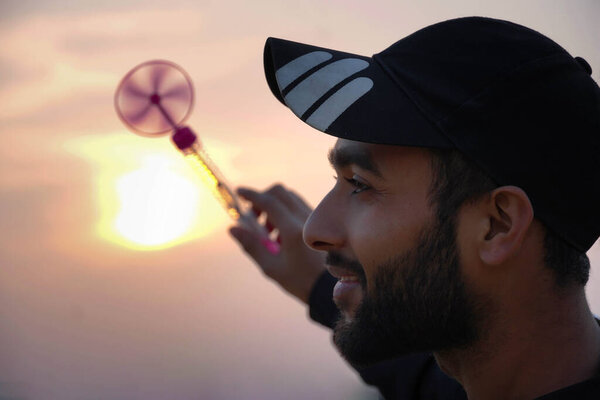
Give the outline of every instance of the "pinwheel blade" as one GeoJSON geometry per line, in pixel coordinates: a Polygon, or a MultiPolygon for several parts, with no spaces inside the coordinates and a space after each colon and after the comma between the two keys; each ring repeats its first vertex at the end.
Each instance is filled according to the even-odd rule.
{"type": "Polygon", "coordinates": [[[124,94],[129,95],[136,98],[149,98],[150,94],[143,90],[137,85],[133,82],[127,82],[127,84],[122,87],[122,90],[124,94]]]}
{"type": "Polygon", "coordinates": [[[166,74],[168,73],[169,69],[167,66],[159,65],[157,65],[152,68],[150,75],[151,86],[154,93],[158,92],[161,83],[166,74]]]}
{"type": "Polygon", "coordinates": [[[190,86],[186,84],[182,84],[165,92],[161,94],[161,98],[165,99],[168,98],[174,99],[178,98],[182,100],[188,100],[191,94],[190,86]]]}
{"type": "Polygon", "coordinates": [[[129,115],[124,115],[124,117],[127,121],[130,124],[135,126],[136,125],[143,121],[152,108],[153,104],[149,102],[146,106],[139,111],[133,114],[129,115]]]}

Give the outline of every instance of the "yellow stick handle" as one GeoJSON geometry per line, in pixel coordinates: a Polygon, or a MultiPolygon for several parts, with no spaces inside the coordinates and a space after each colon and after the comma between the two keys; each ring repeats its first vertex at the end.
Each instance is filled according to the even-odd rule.
{"type": "Polygon", "coordinates": [[[174,143],[182,152],[201,178],[204,183],[211,191],[232,218],[260,235],[262,245],[272,254],[276,255],[281,251],[278,243],[270,240],[269,233],[264,226],[258,223],[256,217],[249,212],[245,213],[241,209],[239,198],[226,182],[218,169],[196,139],[196,135],[188,127],[176,128],[173,138],[174,143]]]}
{"type": "Polygon", "coordinates": [[[182,151],[188,161],[200,176],[203,182],[211,191],[231,217],[237,221],[242,213],[237,195],[233,192],[224,180],[219,171],[207,154],[197,146],[190,146],[182,151]]]}

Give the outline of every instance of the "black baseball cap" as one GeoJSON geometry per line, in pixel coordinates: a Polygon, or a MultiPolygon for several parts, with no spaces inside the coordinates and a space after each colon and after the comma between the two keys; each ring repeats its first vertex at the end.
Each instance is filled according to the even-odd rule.
{"type": "Polygon", "coordinates": [[[333,136],[361,142],[393,145],[456,149],[481,168],[499,185],[514,185],[523,189],[531,200],[536,218],[578,250],[586,252],[600,235],[600,89],[591,77],[591,67],[584,59],[572,56],[554,41],[529,28],[506,21],[480,17],[466,17],[434,24],[400,40],[378,54],[369,57],[268,37],[264,51],[264,66],[268,84],[275,97],[311,126],[333,136]]]}

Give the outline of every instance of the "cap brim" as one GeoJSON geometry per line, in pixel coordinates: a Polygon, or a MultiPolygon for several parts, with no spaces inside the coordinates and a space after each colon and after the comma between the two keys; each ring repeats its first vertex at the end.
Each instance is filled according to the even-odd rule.
{"type": "Polygon", "coordinates": [[[433,122],[428,120],[397,83],[393,81],[380,65],[375,58],[362,56],[275,38],[267,38],[264,50],[264,65],[267,82],[275,97],[289,108],[302,120],[319,131],[341,138],[370,143],[442,148],[454,147],[448,139],[438,130],[433,122]]]}

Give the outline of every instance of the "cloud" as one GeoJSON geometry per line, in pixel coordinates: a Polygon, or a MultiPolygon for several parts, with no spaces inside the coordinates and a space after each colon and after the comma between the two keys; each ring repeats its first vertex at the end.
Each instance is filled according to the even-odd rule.
{"type": "Polygon", "coordinates": [[[150,48],[164,48],[166,39],[186,45],[186,39],[196,37],[200,28],[199,13],[164,10],[145,10],[147,11],[111,12],[82,15],[76,18],[66,15],[38,15],[0,30],[0,46],[3,50],[3,56],[0,62],[0,70],[9,72],[1,81],[0,102],[3,106],[0,110],[0,119],[9,119],[33,114],[49,105],[82,92],[98,90],[113,90],[122,75],[131,64],[131,59],[142,60],[150,48]]]}
{"type": "Polygon", "coordinates": [[[218,38],[211,38],[204,32],[201,11],[190,9],[183,10],[156,9],[115,12],[87,13],[75,17],[67,15],[37,15],[0,30],[0,46],[3,50],[3,55],[0,59],[0,71],[4,72],[0,78],[0,120],[20,120],[42,116],[56,104],[67,104],[72,99],[85,93],[102,93],[111,97],[120,79],[129,69],[146,60],[160,58],[180,62],[186,69],[191,70],[196,83],[217,80],[243,67],[244,63],[239,61],[252,59],[259,63],[262,38],[250,35],[232,37],[224,34],[218,38]]]}

